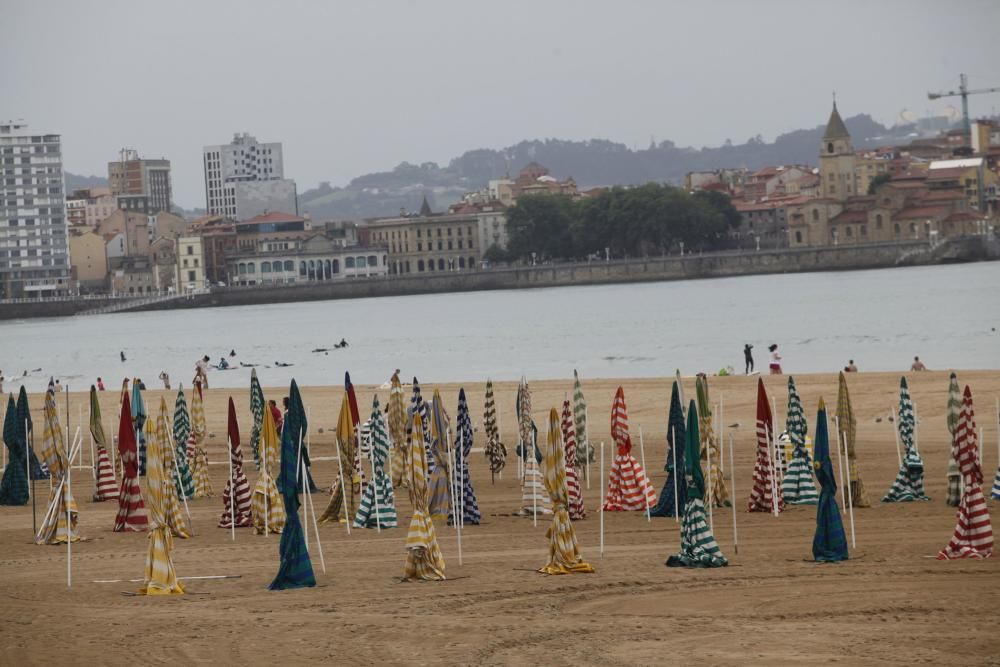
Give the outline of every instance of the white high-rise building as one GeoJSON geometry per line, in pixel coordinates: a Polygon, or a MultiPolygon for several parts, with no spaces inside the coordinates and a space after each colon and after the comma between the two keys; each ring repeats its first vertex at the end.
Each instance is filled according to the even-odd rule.
{"type": "MultiPolygon", "coordinates": [[[[241,190],[248,190],[250,198],[256,198],[258,206],[267,207],[267,202],[260,202],[261,195],[274,190],[281,193],[274,204],[284,207],[288,206],[288,185],[282,188],[265,188],[248,184],[266,181],[284,181],[283,169],[282,146],[280,142],[260,143],[251,134],[235,134],[231,143],[225,145],[205,146],[203,150],[207,211],[211,215],[222,215],[237,219],[254,216],[260,212],[240,211],[241,190]]],[[[295,209],[280,212],[295,214],[295,209]]],[[[294,190],[294,183],[290,181],[290,187],[294,190]]],[[[277,212],[277,207],[269,209],[277,212]]]]}
{"type": "Polygon", "coordinates": [[[70,272],[60,134],[35,134],[21,121],[0,121],[0,298],[53,296],[68,293],[70,272]]]}

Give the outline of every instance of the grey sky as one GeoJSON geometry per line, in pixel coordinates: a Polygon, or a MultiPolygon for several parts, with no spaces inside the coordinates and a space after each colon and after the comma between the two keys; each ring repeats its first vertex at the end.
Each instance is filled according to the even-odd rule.
{"type": "MultiPolygon", "coordinates": [[[[172,161],[175,200],[184,207],[204,206],[201,146],[230,141],[233,132],[248,131],[263,141],[284,142],[286,176],[297,180],[300,192],[325,180],[341,185],[358,174],[391,168],[402,160],[443,162],[471,147],[497,148],[531,138],[605,138],[645,147],[652,136],[698,147],[824,123],[834,88],[844,116],[864,111],[889,124],[903,107],[922,115],[958,101],[928,102],[925,91],[957,86],[959,71],[969,73],[971,87],[1000,86],[995,30],[1000,23],[1000,4],[994,0],[947,3],[826,0],[822,2],[521,2],[419,2],[169,1],[0,0],[0,118],[22,118],[41,131],[62,133],[66,170],[106,176],[106,165],[123,145],[172,161]]],[[[971,97],[973,113],[1000,110],[1000,94],[971,97]]]]}

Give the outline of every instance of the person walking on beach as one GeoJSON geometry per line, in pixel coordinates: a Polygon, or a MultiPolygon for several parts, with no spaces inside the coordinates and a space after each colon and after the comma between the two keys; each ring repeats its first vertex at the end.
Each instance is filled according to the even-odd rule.
{"type": "Polygon", "coordinates": [[[770,353],[770,358],[769,367],[771,375],[782,375],[782,370],[781,364],[782,356],[777,352],[778,344],[771,344],[768,349],[770,353]]]}
{"type": "Polygon", "coordinates": [[[275,400],[272,399],[268,401],[268,406],[274,420],[277,432],[280,435],[283,423],[283,414],[278,408],[275,400]]]}
{"type": "Polygon", "coordinates": [[[748,375],[754,370],[754,360],[752,354],[753,344],[746,343],[744,348],[745,364],[745,374],[748,375]]]}
{"type": "Polygon", "coordinates": [[[852,359],[848,361],[850,362],[849,363],[845,368],[845,372],[854,372],[854,373],[858,372],[858,370],[853,359],[852,359]]]}
{"type": "Polygon", "coordinates": [[[105,391],[105,386],[101,377],[97,377],[97,389],[100,391],[105,391]]]}
{"type": "Polygon", "coordinates": [[[170,377],[168,373],[164,370],[159,374],[159,378],[163,383],[164,389],[169,390],[171,389],[170,381],[170,377]]]}
{"type": "Polygon", "coordinates": [[[120,356],[121,362],[125,362],[126,361],[126,357],[124,351],[120,351],[120,356]]]}
{"type": "Polygon", "coordinates": [[[203,389],[208,389],[207,370],[209,359],[208,355],[206,355],[196,362],[196,371],[195,380],[201,383],[203,389]]]}
{"type": "Polygon", "coordinates": [[[911,366],[911,371],[924,371],[928,370],[926,366],[920,360],[918,356],[915,356],[913,362],[911,366]]]}

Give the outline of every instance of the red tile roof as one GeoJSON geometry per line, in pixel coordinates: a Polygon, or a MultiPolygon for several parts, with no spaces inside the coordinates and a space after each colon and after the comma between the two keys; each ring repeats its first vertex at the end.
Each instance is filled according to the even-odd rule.
{"type": "Polygon", "coordinates": [[[939,218],[945,217],[948,213],[948,208],[940,206],[917,206],[903,209],[894,215],[892,219],[901,220],[939,218]]]}
{"type": "Polygon", "coordinates": [[[288,222],[306,222],[305,218],[300,217],[290,214],[278,212],[268,212],[240,222],[239,224],[281,223],[288,222]]]}
{"type": "Polygon", "coordinates": [[[844,210],[830,220],[830,224],[859,223],[867,222],[867,213],[863,210],[844,210]]]}

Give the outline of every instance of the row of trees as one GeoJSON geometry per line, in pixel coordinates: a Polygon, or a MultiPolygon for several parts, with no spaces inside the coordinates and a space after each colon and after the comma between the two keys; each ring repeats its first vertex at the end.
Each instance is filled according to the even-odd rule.
{"type": "Polygon", "coordinates": [[[714,250],[726,247],[728,231],[740,224],[740,216],[724,193],[705,191],[692,194],[672,186],[648,184],[633,188],[616,187],[596,197],[577,199],[562,195],[539,195],[524,197],[507,210],[508,247],[506,254],[493,247],[487,254],[487,260],[530,260],[534,252],[536,260],[580,260],[597,253],[603,257],[606,247],[614,257],[659,255],[676,251],[682,242],[686,251],[714,250]]]}

